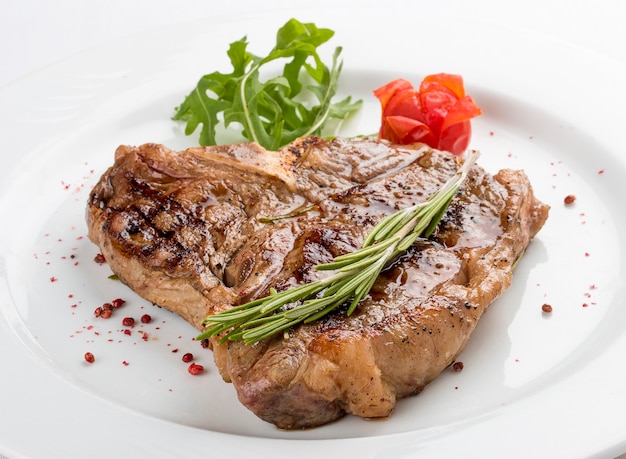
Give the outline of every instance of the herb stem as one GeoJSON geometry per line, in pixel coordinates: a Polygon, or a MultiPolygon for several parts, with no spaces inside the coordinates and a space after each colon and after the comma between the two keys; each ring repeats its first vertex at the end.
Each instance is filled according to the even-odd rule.
{"type": "Polygon", "coordinates": [[[260,68],[261,64],[259,63],[251,68],[243,77],[240,87],[240,94],[245,120],[245,124],[248,128],[248,132],[251,141],[259,143],[259,139],[254,128],[251,117],[249,103],[246,95],[247,81],[250,76],[260,68]]]}

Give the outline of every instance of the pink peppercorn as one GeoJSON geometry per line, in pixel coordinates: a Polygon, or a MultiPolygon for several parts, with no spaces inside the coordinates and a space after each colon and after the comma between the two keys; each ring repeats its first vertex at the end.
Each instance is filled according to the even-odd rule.
{"type": "Polygon", "coordinates": [[[120,307],[125,304],[126,301],[120,298],[116,298],[118,299],[114,299],[111,303],[112,307],[116,309],[120,307]]]}
{"type": "Polygon", "coordinates": [[[192,363],[188,368],[188,372],[193,375],[197,375],[201,374],[204,370],[204,368],[203,366],[198,364],[192,363]]]}
{"type": "Polygon", "coordinates": [[[565,205],[569,205],[573,204],[576,200],[576,196],[572,194],[568,195],[564,198],[564,203],[565,205]]]}

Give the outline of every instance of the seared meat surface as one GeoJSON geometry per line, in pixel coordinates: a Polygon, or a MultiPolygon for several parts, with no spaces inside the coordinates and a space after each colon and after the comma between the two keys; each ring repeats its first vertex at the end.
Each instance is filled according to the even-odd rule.
{"type": "MultiPolygon", "coordinates": [[[[90,195],[87,212],[90,239],[98,245],[118,278],[147,300],[176,312],[200,330],[206,316],[268,294],[271,287],[281,290],[328,275],[314,266],[331,261],[336,256],[359,248],[367,232],[382,218],[403,207],[423,201],[455,173],[459,165],[455,156],[420,145],[397,147],[376,139],[337,139],[328,141],[313,137],[299,140],[277,152],[269,152],[254,144],[193,148],[178,153],[156,144],[117,148],[114,165],[106,171],[90,195]],[[266,223],[261,217],[294,215],[266,223]]],[[[350,318],[341,310],[314,323],[293,328],[287,338],[280,336],[248,346],[240,342],[211,343],[216,363],[223,378],[234,384],[241,402],[261,418],[284,429],[307,428],[327,423],[348,413],[369,418],[387,417],[399,399],[418,393],[456,359],[465,346],[482,313],[511,283],[512,267],[547,219],[548,207],[536,199],[526,175],[522,171],[502,170],[493,176],[475,165],[431,239],[419,241],[383,272],[368,295],[350,318]]]]}

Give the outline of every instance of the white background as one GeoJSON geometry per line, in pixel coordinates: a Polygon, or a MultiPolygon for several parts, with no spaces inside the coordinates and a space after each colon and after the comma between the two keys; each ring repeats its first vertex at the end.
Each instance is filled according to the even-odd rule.
{"type": "MultiPolygon", "coordinates": [[[[415,14],[417,30],[420,21],[428,20],[428,1],[416,0],[397,1],[389,0],[320,0],[312,1],[282,0],[265,1],[251,0],[21,0],[4,4],[0,18],[0,88],[24,75],[81,51],[146,30],[169,24],[195,21],[203,18],[282,8],[329,8],[329,15],[335,6],[360,8],[375,7],[382,4],[387,8],[398,9],[399,14],[415,14]]],[[[508,2],[497,0],[464,1],[448,1],[450,9],[467,15],[505,23],[510,23],[586,47],[620,60],[626,64],[626,3],[618,0],[581,1],[577,0],[528,0],[521,2],[508,2]]],[[[442,23],[442,34],[448,33],[442,23]]]]}

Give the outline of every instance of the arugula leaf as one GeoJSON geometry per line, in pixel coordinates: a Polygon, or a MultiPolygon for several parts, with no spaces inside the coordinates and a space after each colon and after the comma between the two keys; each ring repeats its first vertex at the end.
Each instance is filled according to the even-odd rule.
{"type": "Polygon", "coordinates": [[[333,37],[334,33],[331,29],[318,28],[314,23],[302,23],[295,19],[290,19],[277,32],[275,46],[266,57],[256,56],[247,50],[247,36],[230,44],[227,54],[231,61],[232,73],[214,72],[203,76],[177,109],[173,119],[186,122],[185,135],[192,135],[201,124],[199,139],[201,145],[217,145],[216,128],[222,119],[226,129],[233,123],[242,126],[242,135],[247,139],[258,143],[267,149],[276,150],[297,138],[309,135],[321,135],[323,129],[330,118],[343,119],[360,108],[362,100],[355,101],[349,96],[338,102],[333,102],[343,64],[339,59],[342,48],[336,47],[330,68],[324,64],[316,49],[333,37]],[[260,80],[260,70],[264,65],[279,60],[287,60],[280,75],[276,75],[264,81],[260,80]]]}

